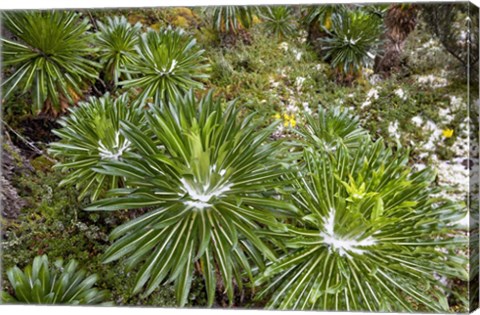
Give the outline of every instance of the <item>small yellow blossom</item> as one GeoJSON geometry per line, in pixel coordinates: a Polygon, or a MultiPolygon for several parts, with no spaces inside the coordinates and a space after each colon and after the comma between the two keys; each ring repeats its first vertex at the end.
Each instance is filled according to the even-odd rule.
{"type": "Polygon", "coordinates": [[[327,16],[324,22],[324,27],[328,30],[330,29],[332,24],[331,21],[331,16],[329,16],[331,15],[327,16]]]}
{"type": "Polygon", "coordinates": [[[283,120],[283,126],[286,127],[295,127],[297,124],[294,113],[290,115],[290,114],[283,112],[285,113],[279,114],[281,113],[276,113],[276,114],[271,117],[273,117],[278,120],[283,120]]]}
{"type": "Polygon", "coordinates": [[[365,68],[362,70],[366,73],[364,74],[369,74],[369,75],[374,73],[374,70],[370,68],[365,68]]]}
{"type": "Polygon", "coordinates": [[[451,138],[453,136],[454,130],[452,129],[446,128],[448,129],[444,129],[442,132],[443,136],[446,138],[451,138]]]}

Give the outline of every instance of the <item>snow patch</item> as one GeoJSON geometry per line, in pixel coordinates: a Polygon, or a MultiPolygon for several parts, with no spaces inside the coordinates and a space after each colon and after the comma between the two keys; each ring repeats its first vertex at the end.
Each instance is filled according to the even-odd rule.
{"type": "Polygon", "coordinates": [[[411,119],[412,123],[416,125],[418,127],[422,126],[424,122],[422,118],[420,118],[422,117],[418,115],[416,116],[415,116],[411,119]]]}
{"type": "Polygon", "coordinates": [[[377,100],[379,97],[378,90],[377,90],[374,88],[373,88],[368,91],[366,100],[362,103],[361,107],[362,109],[372,104],[372,99],[377,100]]]}
{"type": "Polygon", "coordinates": [[[297,77],[295,81],[295,85],[297,88],[297,90],[301,89],[301,86],[302,88],[304,81],[305,83],[306,78],[304,77],[298,76],[300,77],[297,77]]]}
{"type": "Polygon", "coordinates": [[[400,137],[398,121],[393,122],[395,123],[390,122],[388,129],[388,131],[391,137],[398,139],[400,139],[400,137]]]}
{"type": "Polygon", "coordinates": [[[424,85],[427,85],[433,88],[437,88],[444,87],[448,85],[448,83],[447,79],[435,76],[430,74],[430,75],[421,76],[417,76],[417,82],[424,85]]]}
{"type": "Polygon", "coordinates": [[[405,101],[406,99],[407,101],[407,97],[403,89],[400,88],[394,91],[394,92],[400,99],[405,101]]]}

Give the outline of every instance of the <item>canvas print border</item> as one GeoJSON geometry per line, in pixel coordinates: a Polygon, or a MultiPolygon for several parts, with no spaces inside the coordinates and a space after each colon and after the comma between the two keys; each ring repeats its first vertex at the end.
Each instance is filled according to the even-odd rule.
{"type": "Polygon", "coordinates": [[[436,3],[234,6],[2,11],[2,303],[67,304],[75,305],[242,308],[247,309],[412,312],[473,312],[478,306],[478,8],[468,2],[436,3]]]}

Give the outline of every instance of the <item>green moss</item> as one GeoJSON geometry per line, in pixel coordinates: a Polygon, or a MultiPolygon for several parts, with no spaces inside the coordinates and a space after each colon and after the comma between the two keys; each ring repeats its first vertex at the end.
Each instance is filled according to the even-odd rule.
{"type": "MultiPolygon", "coordinates": [[[[134,284],[135,271],[126,272],[123,262],[117,263],[103,264],[101,256],[109,244],[108,239],[103,227],[92,224],[88,225],[79,221],[58,221],[48,224],[39,216],[32,215],[23,218],[22,223],[8,226],[3,244],[3,262],[4,270],[15,265],[24,266],[31,262],[36,255],[47,254],[52,258],[76,259],[89,272],[99,274],[97,287],[111,291],[113,302],[118,305],[141,305],[174,306],[175,297],[173,285],[167,285],[156,291],[150,296],[144,299],[130,295],[134,284]]],[[[8,283],[4,280],[4,285],[8,287],[8,283]]],[[[4,272],[3,279],[7,278],[4,272]]]]}
{"type": "Polygon", "coordinates": [[[180,27],[190,32],[197,30],[200,25],[204,24],[204,21],[202,21],[198,13],[201,13],[201,9],[196,8],[177,7],[179,8],[172,8],[171,10],[167,10],[167,18],[170,24],[176,27],[180,27]]]}
{"type": "MultiPolygon", "coordinates": [[[[102,256],[109,244],[108,234],[114,227],[126,221],[132,214],[127,212],[108,213],[104,212],[92,213],[81,210],[85,205],[77,199],[77,193],[74,187],[57,187],[63,176],[60,171],[52,171],[49,167],[45,167],[45,171],[39,171],[33,175],[21,177],[18,181],[23,196],[28,202],[28,206],[23,209],[19,218],[14,221],[2,220],[3,237],[2,242],[2,273],[3,285],[8,291],[9,285],[5,273],[7,269],[16,265],[22,268],[31,262],[35,256],[45,254],[51,258],[76,259],[90,273],[97,273],[100,277],[98,283],[99,288],[111,290],[113,303],[120,305],[135,305],[174,306],[175,298],[173,285],[165,285],[146,298],[131,295],[135,277],[135,271],[126,272],[122,261],[106,264],[102,263],[102,256]]],[[[40,160],[36,163],[49,165],[45,161],[40,160]]]]}
{"type": "Polygon", "coordinates": [[[21,167],[23,167],[22,159],[18,151],[12,149],[12,148],[8,143],[4,141],[2,144],[2,150],[3,150],[15,160],[15,162],[16,166],[21,167]]]}
{"type": "Polygon", "coordinates": [[[35,158],[31,161],[31,165],[37,170],[44,173],[50,171],[54,164],[54,163],[45,156],[43,155],[42,155],[35,158]]]}

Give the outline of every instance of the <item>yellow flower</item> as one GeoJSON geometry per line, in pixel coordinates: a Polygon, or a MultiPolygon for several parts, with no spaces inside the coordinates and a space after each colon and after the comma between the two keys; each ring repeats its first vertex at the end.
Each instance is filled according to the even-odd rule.
{"type": "Polygon", "coordinates": [[[277,112],[274,116],[275,119],[281,119],[281,115],[278,113],[277,112]]]}
{"type": "Polygon", "coordinates": [[[284,122],[284,127],[288,127],[289,123],[286,119],[284,122]]]}
{"type": "Polygon", "coordinates": [[[328,15],[325,20],[324,22],[324,26],[328,31],[331,27],[331,17],[332,16],[328,15]]]}
{"type": "Polygon", "coordinates": [[[285,112],[284,114],[283,117],[284,115],[284,120],[290,120],[291,119],[290,115],[286,114],[285,112]]]}
{"type": "Polygon", "coordinates": [[[370,68],[364,68],[364,72],[367,74],[373,74],[374,72],[374,70],[370,68]]]}
{"type": "Polygon", "coordinates": [[[453,136],[454,130],[452,129],[446,128],[448,129],[444,129],[442,132],[443,136],[446,138],[451,138],[453,136]]]}
{"type": "Polygon", "coordinates": [[[291,119],[290,122],[291,127],[295,127],[296,125],[296,120],[295,119],[291,119]]]}

